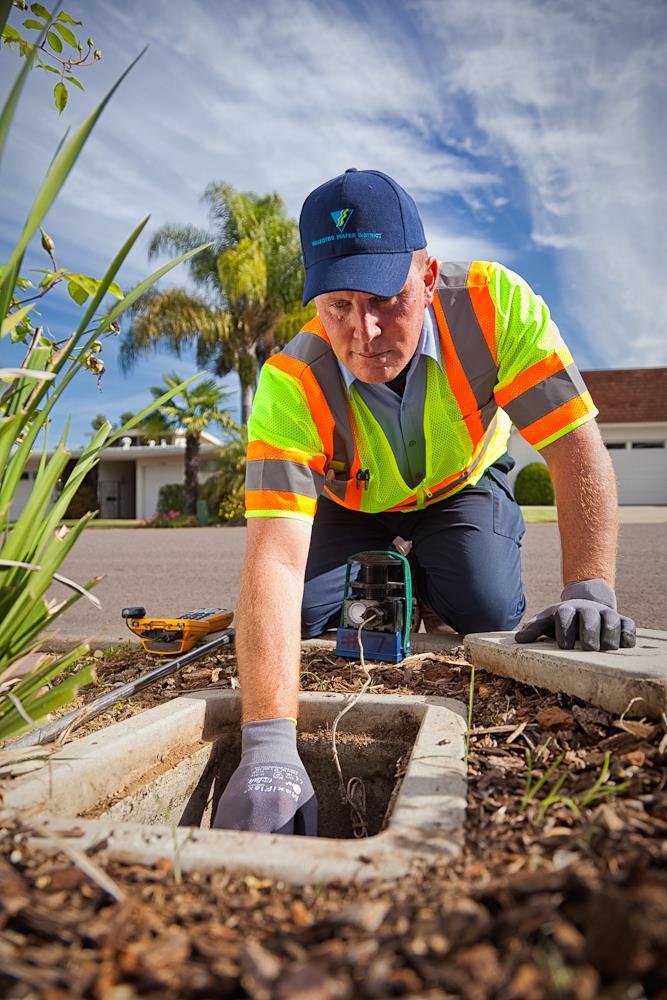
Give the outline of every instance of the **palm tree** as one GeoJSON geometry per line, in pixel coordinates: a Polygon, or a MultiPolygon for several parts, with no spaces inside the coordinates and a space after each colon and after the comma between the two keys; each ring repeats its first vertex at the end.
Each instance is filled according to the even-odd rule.
{"type": "Polygon", "coordinates": [[[209,367],[218,377],[237,370],[241,386],[241,423],[248,422],[259,367],[270,352],[291,337],[314,313],[313,307],[301,307],[303,277],[297,225],[287,214],[283,199],[276,193],[263,196],[240,192],[224,182],[209,184],[204,195],[213,227],[210,234],[189,226],[164,225],[154,236],[149,247],[149,257],[175,248],[178,254],[207,241],[212,245],[189,262],[190,273],[199,294],[176,288],[150,292],[136,303],[131,327],[123,336],[120,354],[121,367],[127,372],[140,355],[161,345],[179,356],[184,347],[196,344],[198,364],[209,367]]]}
{"type": "MultiPolygon", "coordinates": [[[[164,419],[167,427],[174,429],[179,428],[185,430],[184,479],[185,503],[185,513],[195,515],[198,493],[198,479],[199,457],[201,434],[209,424],[217,424],[227,430],[238,431],[237,426],[220,406],[227,393],[213,379],[207,378],[182,390],[173,396],[169,403],[160,407],[159,412],[164,419]]],[[[151,388],[152,395],[158,399],[165,391],[165,386],[172,389],[184,380],[176,374],[162,375],[164,386],[151,388]]]]}

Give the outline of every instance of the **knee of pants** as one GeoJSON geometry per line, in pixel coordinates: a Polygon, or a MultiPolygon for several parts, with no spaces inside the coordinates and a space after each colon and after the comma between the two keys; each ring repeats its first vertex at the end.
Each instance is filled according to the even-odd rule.
{"type": "Polygon", "coordinates": [[[315,638],[321,635],[330,628],[335,628],[338,624],[342,605],[336,609],[316,607],[302,608],[301,623],[301,637],[304,639],[315,638]]]}
{"type": "Polygon", "coordinates": [[[430,604],[434,611],[458,632],[464,635],[474,632],[486,632],[511,630],[517,625],[524,613],[526,605],[525,597],[521,588],[518,594],[513,590],[495,590],[490,587],[478,593],[471,593],[463,607],[459,597],[455,603],[447,599],[447,595],[430,594],[430,604]]]}
{"type": "Polygon", "coordinates": [[[320,635],[329,628],[337,626],[342,607],[345,567],[335,569],[305,582],[301,613],[301,634],[303,638],[312,638],[320,635]]]}

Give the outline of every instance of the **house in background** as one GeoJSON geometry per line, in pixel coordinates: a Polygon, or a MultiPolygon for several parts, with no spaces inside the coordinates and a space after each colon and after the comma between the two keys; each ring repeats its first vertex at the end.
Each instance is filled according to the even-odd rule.
{"type": "MultiPolygon", "coordinates": [[[[184,477],[185,432],[179,431],[162,435],[156,439],[146,440],[140,432],[131,430],[114,444],[103,451],[99,463],[88,478],[87,485],[90,490],[90,505],[92,510],[96,499],[100,518],[125,519],[148,519],[156,512],[160,486],[172,483],[183,483],[184,477]]],[[[203,483],[214,469],[224,442],[208,432],[203,432],[201,436],[199,468],[199,481],[203,483]]],[[[30,459],[16,495],[11,513],[12,519],[19,515],[28,497],[35,478],[40,456],[36,452],[30,459]]],[[[84,449],[71,449],[72,460],[78,458],[84,449]]]]}
{"type": "MultiPolygon", "coordinates": [[[[598,424],[616,473],[620,503],[630,505],[667,505],[667,368],[646,368],[639,369],[599,370],[583,371],[582,376],[599,411],[598,424]]],[[[523,440],[513,428],[508,450],[517,463],[510,476],[512,482],[522,467],[531,462],[544,460],[539,453],[523,440]]]]}
{"type": "MultiPolygon", "coordinates": [[[[598,423],[616,472],[620,504],[667,505],[667,368],[582,371],[583,378],[599,411],[598,423]]],[[[114,445],[104,450],[100,462],[90,480],[92,506],[96,496],[101,518],[148,519],[155,513],[160,486],[183,482],[185,435],[181,430],[147,442],[138,431],[131,431],[114,445]]],[[[205,431],[201,438],[199,480],[203,483],[214,470],[224,442],[205,431]]],[[[513,429],[507,449],[517,464],[510,474],[512,483],[521,467],[544,458],[513,429]]],[[[35,453],[19,486],[12,509],[12,517],[16,517],[23,507],[31,490],[39,460],[39,454],[35,453]]],[[[72,450],[73,458],[79,457],[83,449],[72,450]]]]}

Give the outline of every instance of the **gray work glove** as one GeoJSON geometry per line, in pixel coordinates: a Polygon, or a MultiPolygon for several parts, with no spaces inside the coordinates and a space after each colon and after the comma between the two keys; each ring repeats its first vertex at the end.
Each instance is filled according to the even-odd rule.
{"type": "Polygon", "coordinates": [[[296,727],[291,719],[282,718],[248,723],[242,726],[242,754],[240,764],[231,777],[219,801],[213,825],[213,828],[261,832],[295,834],[317,836],[317,802],[312,785],[298,754],[296,743],[296,727]]]}
{"type": "Polygon", "coordinates": [[[555,639],[561,649],[573,649],[578,638],[583,650],[599,650],[606,651],[634,647],[636,640],[636,627],[634,621],[618,614],[615,591],[606,581],[597,578],[570,583],[562,592],[560,603],[552,605],[530,620],[514,635],[517,643],[532,643],[542,636],[555,639]]]}

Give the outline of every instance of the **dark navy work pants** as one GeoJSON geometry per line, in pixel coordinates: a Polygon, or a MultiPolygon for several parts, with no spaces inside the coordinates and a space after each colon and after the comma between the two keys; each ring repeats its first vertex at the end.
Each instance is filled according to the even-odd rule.
{"type": "Polygon", "coordinates": [[[339,624],[347,558],[363,550],[388,548],[397,535],[412,542],[413,585],[418,597],[427,602],[436,614],[459,633],[512,629],[520,620],[526,605],[521,578],[520,543],[526,527],[506,476],[515,462],[505,455],[472,487],[467,487],[451,497],[416,512],[370,514],[347,509],[323,497],[318,502],[306,571],[302,618],[302,636],[313,637],[339,624]]]}

